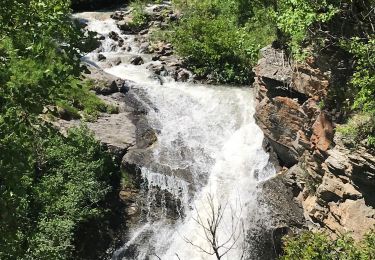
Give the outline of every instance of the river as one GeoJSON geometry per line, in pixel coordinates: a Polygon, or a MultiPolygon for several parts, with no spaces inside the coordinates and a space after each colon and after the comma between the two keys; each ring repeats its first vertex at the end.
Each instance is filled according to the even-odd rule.
{"type": "MultiPolygon", "coordinates": [[[[133,45],[135,39],[134,35],[124,35],[117,27],[109,12],[87,12],[74,15],[86,21],[88,29],[104,36],[100,49],[86,55],[85,59],[95,63],[105,71],[118,77],[134,81],[137,88],[142,89],[153,106],[147,114],[147,120],[157,134],[157,142],[153,147],[152,156],[154,164],[164,167],[148,167],[140,165],[142,176],[145,181],[146,197],[150,204],[147,220],[132,229],[132,238],[114,253],[112,259],[187,259],[191,260],[216,259],[222,255],[221,259],[254,259],[248,249],[251,242],[246,237],[254,219],[267,217],[260,215],[256,198],[259,193],[258,184],[276,173],[269,161],[269,155],[262,149],[263,135],[253,117],[255,110],[255,93],[251,88],[245,87],[217,86],[176,82],[167,76],[162,79],[155,79],[147,68],[150,63],[156,64],[160,61],[151,61],[151,56],[147,54],[140,54],[138,48],[133,45]],[[159,191],[164,190],[179,201],[178,216],[174,219],[169,218],[167,212],[156,218],[152,216],[152,202],[155,198],[155,186],[159,191]],[[133,46],[130,52],[117,47],[109,36],[110,31],[118,33],[125,41],[125,45],[133,46]],[[129,63],[129,59],[135,55],[141,55],[146,64],[136,66],[129,63]],[[110,65],[110,60],[121,59],[121,65],[110,65]],[[107,61],[98,61],[99,52],[107,57],[107,61]]],[[[163,197],[160,208],[167,207],[167,197],[163,197]]]]}

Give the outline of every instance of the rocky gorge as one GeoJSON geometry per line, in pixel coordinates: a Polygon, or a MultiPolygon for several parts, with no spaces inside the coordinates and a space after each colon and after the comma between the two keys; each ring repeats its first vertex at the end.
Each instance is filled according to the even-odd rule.
{"type": "MultiPolygon", "coordinates": [[[[375,169],[375,157],[373,152],[360,145],[354,148],[347,147],[339,133],[334,131],[340,115],[335,111],[322,109],[320,102],[326,98],[331,88],[334,72],[312,59],[306,64],[291,63],[284,51],[270,46],[261,50],[261,58],[254,70],[255,78],[254,88],[257,96],[257,102],[254,117],[265,137],[263,146],[278,173],[273,177],[262,179],[257,184],[260,194],[255,197],[256,204],[267,211],[267,224],[258,216],[264,216],[264,212],[258,212],[249,221],[258,228],[248,228],[247,237],[256,241],[251,248],[251,259],[275,259],[282,251],[282,237],[287,234],[298,233],[302,230],[325,230],[333,236],[350,233],[358,240],[375,225],[375,213],[373,197],[373,188],[375,169]]],[[[102,115],[94,122],[89,122],[88,126],[96,136],[120,161],[123,178],[117,194],[122,206],[119,212],[126,224],[121,228],[110,232],[119,233],[112,236],[114,246],[104,254],[115,259],[140,259],[152,253],[141,247],[153,240],[153,234],[161,231],[152,229],[143,223],[156,223],[165,215],[170,223],[183,216],[185,195],[192,192],[184,190],[195,181],[188,175],[195,170],[192,166],[176,167],[165,165],[165,159],[158,163],[153,151],[160,141],[162,129],[148,117],[162,108],[139,84],[150,84],[150,80],[162,86],[171,82],[198,82],[191,71],[187,70],[182,60],[175,55],[171,44],[151,41],[152,31],[165,26],[171,20],[179,19],[179,14],[174,13],[168,4],[147,6],[150,22],[135,29],[131,28],[132,14],[128,9],[96,14],[98,21],[107,20],[109,15],[115,24],[115,30],[104,29],[102,33],[98,29],[99,48],[87,56],[86,64],[88,68],[87,78],[93,81],[96,94],[107,103],[114,106],[116,113],[102,115]],[[138,70],[147,73],[148,79],[139,78],[138,70]],[[134,236],[134,231],[145,232],[144,236],[134,236]],[[145,172],[154,177],[153,181],[145,176],[145,172]],[[158,176],[157,172],[163,172],[167,177],[158,176]],[[132,65],[123,70],[118,67],[132,65]]],[[[185,144],[181,137],[173,141],[187,146],[179,158],[189,158],[196,152],[185,144]]],[[[59,125],[64,129],[80,122],[60,120],[59,125]]],[[[90,31],[91,16],[79,15],[90,31]]],[[[260,167],[259,172],[270,166],[267,159],[266,166],[260,167]]],[[[213,160],[208,155],[201,160],[213,160]]],[[[207,177],[201,176],[203,182],[208,182],[207,177]]]]}

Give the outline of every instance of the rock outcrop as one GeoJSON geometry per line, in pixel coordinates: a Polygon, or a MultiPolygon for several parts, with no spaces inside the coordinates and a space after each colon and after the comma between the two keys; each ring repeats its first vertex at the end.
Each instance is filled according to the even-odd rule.
{"type": "Polygon", "coordinates": [[[283,51],[268,47],[262,50],[262,57],[255,68],[256,78],[254,85],[258,91],[258,103],[255,117],[282,166],[289,168],[281,173],[288,180],[288,187],[293,192],[295,199],[303,208],[305,219],[309,228],[327,230],[334,236],[346,233],[351,233],[355,239],[359,239],[375,225],[375,181],[375,154],[362,146],[358,146],[354,151],[344,145],[339,134],[335,132],[335,116],[332,112],[321,109],[320,103],[325,99],[332,83],[330,68],[319,67],[312,59],[304,65],[295,64],[291,65],[285,57],[283,51]]]}
{"type": "Polygon", "coordinates": [[[258,206],[256,208],[257,214],[253,214],[259,218],[251,221],[256,222],[250,226],[254,227],[248,231],[248,239],[252,242],[249,251],[249,255],[253,256],[254,259],[276,259],[282,252],[282,248],[283,244],[282,239],[284,235],[297,233],[299,230],[304,229],[306,224],[305,221],[302,208],[294,197],[293,189],[292,187],[294,182],[293,177],[291,172],[286,172],[282,174],[278,174],[260,185],[259,190],[261,191],[257,199],[258,206]]]}

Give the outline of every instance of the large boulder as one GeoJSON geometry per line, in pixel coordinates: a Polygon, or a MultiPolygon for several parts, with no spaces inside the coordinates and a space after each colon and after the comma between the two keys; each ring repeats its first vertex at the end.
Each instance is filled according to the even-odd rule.
{"type": "Polygon", "coordinates": [[[140,56],[135,56],[131,58],[130,63],[134,65],[140,65],[144,64],[144,61],[142,57],[140,56]]]}
{"type": "Polygon", "coordinates": [[[283,247],[282,237],[287,234],[296,234],[306,228],[306,222],[303,215],[303,210],[294,197],[291,185],[294,182],[291,180],[292,176],[289,172],[284,172],[262,183],[259,188],[261,190],[257,200],[257,208],[253,210],[257,213],[254,214],[260,216],[253,224],[254,228],[248,231],[248,238],[250,242],[249,254],[257,258],[255,259],[277,259],[282,252],[282,245],[283,247]]]}
{"type": "Polygon", "coordinates": [[[87,64],[88,72],[85,76],[87,78],[91,81],[92,86],[90,87],[98,94],[105,95],[109,95],[118,92],[126,93],[129,88],[130,83],[128,81],[124,80],[123,80],[105,72],[102,70],[94,66],[87,64]]]}
{"type": "Polygon", "coordinates": [[[286,97],[278,96],[272,99],[265,98],[259,103],[256,109],[255,117],[259,126],[260,126],[282,163],[282,164],[290,167],[298,162],[298,158],[309,144],[308,138],[304,132],[305,125],[308,120],[307,116],[296,100],[286,97]]]}

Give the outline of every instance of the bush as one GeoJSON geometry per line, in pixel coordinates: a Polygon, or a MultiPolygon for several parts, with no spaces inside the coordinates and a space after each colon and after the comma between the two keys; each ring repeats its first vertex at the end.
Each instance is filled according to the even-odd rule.
{"type": "Polygon", "coordinates": [[[204,77],[209,76],[218,82],[244,84],[252,81],[252,67],[257,61],[259,49],[272,41],[274,37],[275,29],[272,25],[272,21],[267,8],[263,10],[263,6],[252,6],[254,13],[246,22],[240,21],[239,10],[239,5],[237,1],[228,0],[224,1],[190,1],[187,6],[180,3],[183,9],[184,16],[175,27],[172,35],[171,40],[178,54],[185,58],[188,65],[198,77],[204,77]]]}
{"type": "Polygon", "coordinates": [[[129,25],[134,31],[138,31],[143,29],[147,24],[149,20],[148,14],[145,11],[145,4],[143,1],[139,0],[134,0],[136,1],[131,2],[130,6],[132,9],[132,19],[129,25]]]}
{"type": "Polygon", "coordinates": [[[349,235],[345,235],[333,240],[323,233],[305,232],[297,236],[291,237],[286,237],[284,240],[284,253],[281,259],[288,260],[339,260],[344,259],[348,260],[369,259],[374,259],[375,255],[375,233],[373,232],[368,233],[361,242],[354,241],[349,235]]]}
{"type": "Polygon", "coordinates": [[[0,175],[0,259],[69,259],[75,249],[73,243],[78,227],[89,218],[100,218],[101,212],[98,204],[109,190],[109,178],[115,169],[111,158],[100,146],[86,128],[76,129],[69,132],[67,137],[62,136],[50,125],[41,119],[40,115],[46,107],[58,103],[64,105],[74,113],[78,113],[76,108],[81,107],[89,113],[102,107],[85,86],[80,83],[81,68],[79,52],[81,33],[71,20],[69,1],[57,0],[40,1],[36,0],[2,0],[0,6],[0,175]]]}
{"type": "Polygon", "coordinates": [[[374,147],[373,139],[375,135],[375,114],[365,113],[360,113],[362,114],[357,114],[350,118],[346,124],[337,127],[337,131],[342,134],[344,142],[348,145],[352,147],[356,147],[361,144],[374,147]]]}
{"type": "MultiPolygon", "coordinates": [[[[27,139],[18,141],[23,143],[24,147],[22,153],[30,158],[20,165],[12,165],[10,161],[6,160],[8,156],[1,155],[0,169],[3,174],[5,170],[10,170],[9,174],[1,175],[1,211],[7,214],[1,221],[0,258],[5,259],[24,258],[28,256],[34,259],[66,259],[70,257],[75,249],[73,244],[75,233],[80,224],[91,218],[100,218],[104,209],[99,208],[99,204],[110,190],[110,179],[116,168],[111,156],[101,148],[100,144],[94,138],[85,127],[69,130],[68,136],[64,137],[57,132],[43,128],[35,134],[32,139],[33,145],[27,146],[27,139]]],[[[11,142],[17,148],[19,143],[11,142]]]]}

